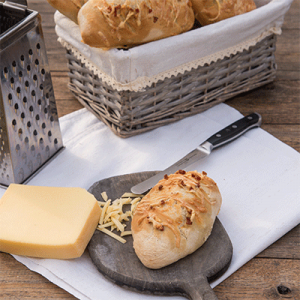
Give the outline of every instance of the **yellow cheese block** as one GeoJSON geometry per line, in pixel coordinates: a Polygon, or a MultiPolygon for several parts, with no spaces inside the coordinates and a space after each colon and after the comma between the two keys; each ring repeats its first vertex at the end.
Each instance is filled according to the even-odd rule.
{"type": "Polygon", "coordinates": [[[50,187],[32,186],[15,184],[11,184],[3,196],[0,200],[0,251],[19,255],[45,258],[68,259],[80,257],[84,251],[96,228],[101,214],[101,210],[94,196],[81,188],[50,187]]]}

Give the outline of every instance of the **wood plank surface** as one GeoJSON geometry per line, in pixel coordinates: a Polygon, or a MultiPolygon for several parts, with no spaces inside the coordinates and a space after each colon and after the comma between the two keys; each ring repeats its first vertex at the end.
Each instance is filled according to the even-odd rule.
{"type": "MultiPolygon", "coordinates": [[[[285,17],[285,21],[282,28],[282,33],[277,40],[276,60],[278,68],[276,80],[272,83],[226,101],[227,104],[245,114],[255,111],[261,114],[263,119],[262,128],[299,152],[300,148],[300,6],[300,0],[295,0],[285,17]]],[[[243,299],[263,300],[284,299],[300,300],[300,224],[260,253],[214,289],[216,294],[220,300],[243,299]]],[[[40,275],[31,271],[14,259],[11,255],[0,252],[0,299],[75,299],[75,298],[40,275]]],[[[54,9],[44,0],[28,0],[29,7],[34,10],[39,11],[42,17],[42,24],[58,110],[60,117],[77,110],[83,108],[67,89],[67,64],[64,56],[66,52],[57,41],[57,37],[55,33],[53,17],[54,9]]]]}

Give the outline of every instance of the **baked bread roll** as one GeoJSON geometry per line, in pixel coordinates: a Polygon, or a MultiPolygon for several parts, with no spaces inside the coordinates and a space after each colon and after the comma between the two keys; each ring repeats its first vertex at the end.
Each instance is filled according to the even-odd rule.
{"type": "Polygon", "coordinates": [[[80,10],[78,16],[79,25],[83,42],[93,47],[97,47],[105,49],[115,48],[126,48],[182,33],[192,28],[195,19],[190,0],[166,0],[162,1],[152,0],[89,0],[80,10]]]}
{"type": "Polygon", "coordinates": [[[196,18],[202,26],[218,22],[219,21],[254,10],[256,6],[253,0],[191,0],[196,18]]]}
{"type": "Polygon", "coordinates": [[[78,13],[80,9],[88,0],[47,0],[51,6],[52,6],[64,15],[73,21],[78,24],[77,17],[78,13]]]}
{"type": "Polygon", "coordinates": [[[222,200],[219,190],[215,182],[207,176],[205,172],[199,173],[195,171],[189,172],[179,170],[174,174],[170,175],[159,181],[141,201],[137,206],[133,215],[131,228],[132,232],[134,249],[141,262],[147,267],[153,269],[161,268],[175,262],[198,249],[207,239],[211,232],[216,217],[219,212],[222,200]]]}

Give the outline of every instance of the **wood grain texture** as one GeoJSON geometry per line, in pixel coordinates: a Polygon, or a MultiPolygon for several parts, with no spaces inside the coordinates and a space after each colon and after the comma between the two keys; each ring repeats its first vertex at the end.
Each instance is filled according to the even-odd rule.
{"type": "MultiPolygon", "coordinates": [[[[300,0],[294,0],[288,13],[286,14],[282,32],[277,41],[276,59],[278,67],[276,80],[272,83],[258,89],[226,101],[227,104],[237,109],[244,115],[256,111],[262,115],[263,121],[262,128],[296,150],[300,152],[300,93],[299,89],[300,83],[300,0]]],[[[291,299],[296,300],[300,299],[299,285],[300,247],[300,224],[293,229],[242,267],[214,289],[215,293],[220,300],[262,300],[291,299]]],[[[75,299],[74,297],[50,282],[39,274],[32,272],[8,254],[0,253],[0,299],[75,299]]],[[[59,117],[83,107],[73,97],[66,87],[68,81],[67,74],[67,68],[64,50],[58,42],[55,34],[53,17],[54,9],[44,0],[28,0],[29,7],[40,12],[42,17],[42,23],[58,109],[59,117]]]]}

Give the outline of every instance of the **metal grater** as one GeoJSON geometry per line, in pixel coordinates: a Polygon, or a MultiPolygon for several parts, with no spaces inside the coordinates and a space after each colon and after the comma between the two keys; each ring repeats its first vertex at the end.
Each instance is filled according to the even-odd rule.
{"type": "Polygon", "coordinates": [[[41,19],[39,13],[28,9],[26,0],[0,2],[0,72],[1,76],[0,95],[0,187],[6,187],[11,183],[25,183],[31,178],[63,148],[62,139],[58,120],[57,111],[52,83],[41,25],[41,19]]]}

